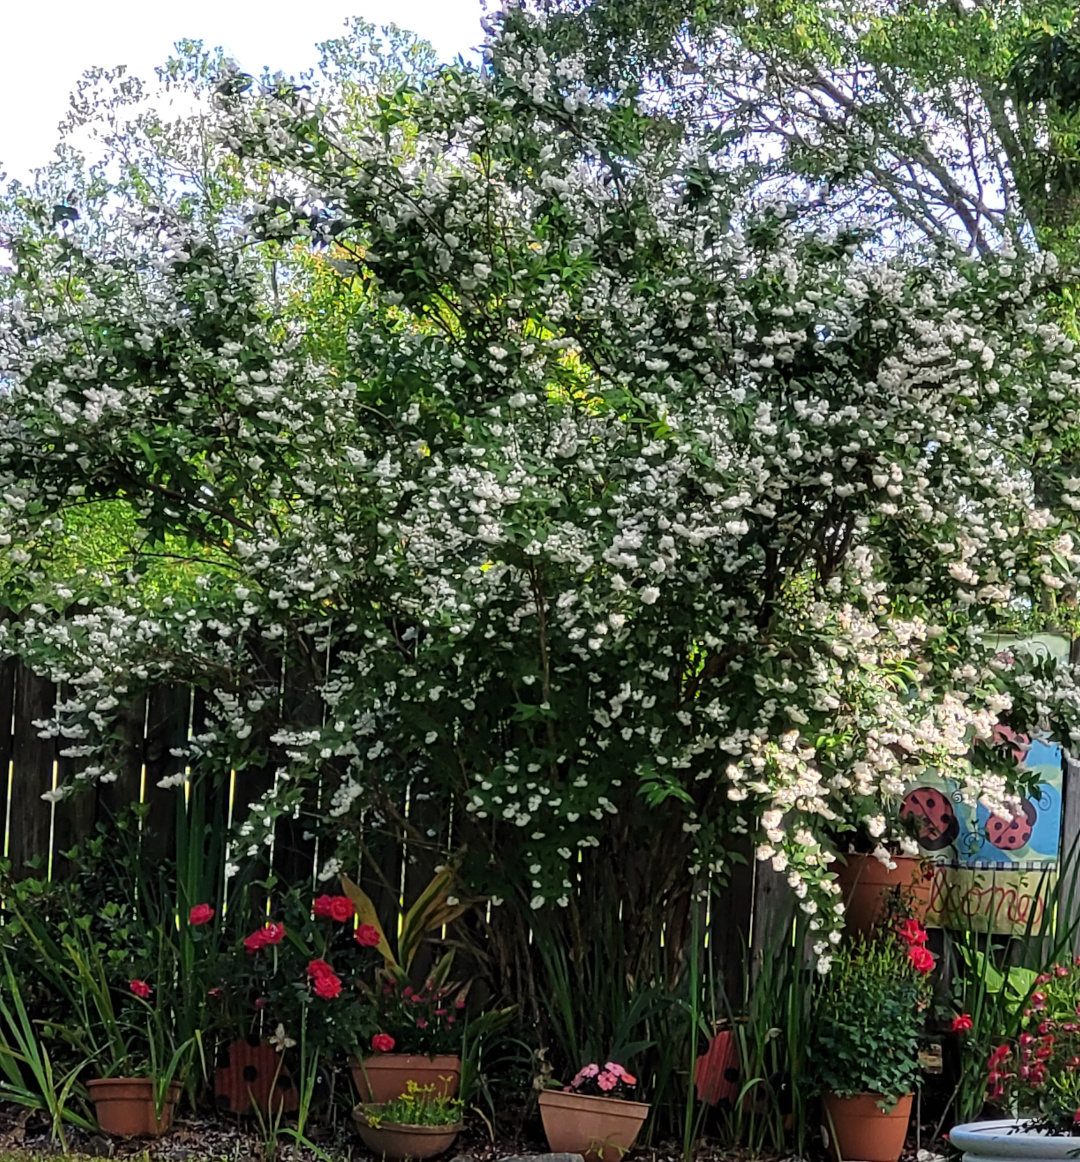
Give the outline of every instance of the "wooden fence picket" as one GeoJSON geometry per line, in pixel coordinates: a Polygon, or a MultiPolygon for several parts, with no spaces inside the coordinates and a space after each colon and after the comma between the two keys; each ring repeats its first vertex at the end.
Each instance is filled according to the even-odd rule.
{"type": "Polygon", "coordinates": [[[33,860],[35,873],[45,877],[51,846],[52,805],[41,797],[53,788],[56,747],[54,740],[40,738],[41,729],[33,723],[53,717],[57,690],[51,681],[20,665],[16,670],[14,686],[14,723],[12,733],[12,752],[8,802],[8,855],[18,873],[27,870],[27,865],[33,860]]]}

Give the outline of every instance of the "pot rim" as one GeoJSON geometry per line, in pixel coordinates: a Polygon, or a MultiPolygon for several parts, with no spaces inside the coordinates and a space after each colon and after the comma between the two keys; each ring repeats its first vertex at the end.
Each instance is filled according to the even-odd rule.
{"type": "Polygon", "coordinates": [[[1020,1129],[1029,1123],[1027,1119],[1014,1118],[1010,1119],[995,1119],[958,1125],[949,1132],[949,1142],[969,1155],[1029,1158],[1063,1159],[1075,1157],[1080,1145],[1080,1139],[1071,1135],[1053,1134],[1042,1130],[1020,1129]]]}
{"type": "MultiPolygon", "coordinates": [[[[96,1078],[88,1079],[86,1083],[88,1087],[109,1087],[122,1085],[127,1086],[134,1084],[155,1086],[159,1083],[157,1078],[134,1076],[119,1076],[117,1077],[96,1078]]],[[[181,1082],[173,1080],[168,1083],[168,1089],[180,1091],[183,1087],[181,1082]]]]}
{"type": "MultiPolygon", "coordinates": [[[[888,1096],[879,1091],[863,1091],[852,1094],[840,1094],[830,1090],[823,1095],[828,1099],[842,1101],[869,1099],[888,1101],[888,1096]]],[[[914,1095],[914,1090],[899,1096],[896,1100],[897,1105],[907,1099],[912,1099],[914,1095]]]]}
{"type": "Polygon", "coordinates": [[[551,1103],[561,1104],[582,1101],[589,1103],[598,1102],[603,1104],[605,1108],[611,1107],[615,1112],[619,1112],[618,1107],[623,1107],[622,1112],[627,1113],[632,1111],[636,1113],[643,1110],[647,1113],[652,1103],[598,1095],[567,1092],[561,1088],[540,1090],[539,1099],[540,1104],[551,1103]]]}
{"type": "Polygon", "coordinates": [[[434,1136],[438,1134],[456,1133],[461,1132],[464,1126],[463,1121],[447,1125],[416,1125],[408,1123],[387,1122],[377,1127],[370,1125],[366,1119],[366,1110],[370,1107],[373,1111],[376,1107],[381,1108],[384,1103],[362,1103],[353,1108],[352,1116],[355,1121],[364,1128],[380,1132],[384,1130],[395,1131],[400,1131],[427,1136],[434,1136]]]}

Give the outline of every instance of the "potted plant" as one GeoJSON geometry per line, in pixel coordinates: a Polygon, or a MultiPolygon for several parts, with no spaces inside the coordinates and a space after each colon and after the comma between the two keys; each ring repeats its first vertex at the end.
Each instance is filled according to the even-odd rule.
{"type": "Polygon", "coordinates": [[[1074,1158],[1080,1146],[1080,1018],[1076,1002],[1080,993],[1080,963],[1055,964],[1050,971],[1037,976],[1020,1015],[1017,1035],[1001,1041],[992,1051],[987,1062],[987,1101],[1007,1117],[955,1126],[949,1135],[950,1144],[970,1157],[1044,1159],[1074,1158]]]}
{"type": "Polygon", "coordinates": [[[409,973],[426,932],[439,929],[463,913],[469,905],[454,898],[454,868],[448,867],[437,874],[401,919],[396,956],[392,951],[371,899],[353,882],[342,876],[342,884],[360,919],[356,940],[380,952],[384,962],[369,993],[374,1013],[374,1032],[350,1060],[354,1082],[364,1103],[387,1103],[406,1092],[409,1080],[451,1099],[457,1094],[461,1071],[460,1047],[462,1037],[461,1018],[468,987],[447,981],[453,961],[452,953],[441,958],[420,985],[414,984],[409,973]]]}
{"type": "Polygon", "coordinates": [[[390,1159],[425,1159],[444,1152],[452,1146],[462,1127],[463,1102],[437,1090],[433,1085],[420,1086],[414,1081],[408,1081],[404,1094],[386,1103],[361,1103],[353,1112],[362,1141],[375,1155],[390,1159]]]}
{"type": "Polygon", "coordinates": [[[539,1102],[542,1121],[550,1149],[556,1153],[581,1154],[586,1162],[617,1162],[632,1146],[650,1110],[649,1103],[633,1100],[637,1080],[618,1063],[609,1061],[603,1065],[591,1063],[581,1068],[569,1084],[559,1089],[547,1089],[541,1092],[539,1102]]]}
{"type": "Polygon", "coordinates": [[[65,1037],[79,1047],[100,1073],[86,1084],[102,1132],[118,1136],[157,1136],[169,1130],[193,1046],[191,1040],[177,1045],[166,1017],[167,1006],[144,979],[132,978],[122,990],[111,986],[96,946],[90,940],[77,945],[72,939],[63,945],[74,968],[80,1027],[63,1030],[65,1037]]]}
{"type": "Polygon", "coordinates": [[[290,1066],[297,1066],[298,1045],[302,1040],[305,1052],[317,1058],[350,1051],[358,1039],[371,1035],[372,1007],[365,980],[381,960],[355,924],[355,908],[349,897],[322,895],[314,900],[293,892],[283,897],[281,921],[262,920],[244,939],[212,991],[222,1008],[220,1022],[232,1028],[234,1041],[222,1046],[214,1080],[216,1097],[235,1113],[279,1113],[296,1109],[301,1101],[290,1066]]]}
{"type": "Polygon", "coordinates": [[[926,948],[927,931],[911,917],[898,925],[881,925],[870,934],[850,937],[839,946],[831,962],[818,962],[827,971],[814,997],[814,1034],[809,1057],[811,1071],[823,1095],[823,1128],[830,1151],[835,1159],[858,1159],[864,1162],[897,1162],[904,1145],[914,1089],[919,1075],[918,1043],[930,997],[929,975],[935,962],[926,948]]]}

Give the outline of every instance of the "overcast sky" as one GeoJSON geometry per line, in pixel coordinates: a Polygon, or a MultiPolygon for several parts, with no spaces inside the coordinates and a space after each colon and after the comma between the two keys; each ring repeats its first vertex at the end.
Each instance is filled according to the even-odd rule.
{"type": "Polygon", "coordinates": [[[0,171],[25,180],[32,167],[47,162],[57,141],[57,126],[68,108],[68,96],[82,72],[89,67],[126,64],[132,73],[153,80],[153,67],[169,57],[173,43],[182,38],[201,39],[210,47],[221,45],[246,71],[258,73],[264,66],[291,74],[316,64],[315,43],[340,35],[346,18],[355,15],[379,25],[392,21],[429,39],[444,60],[470,51],[481,39],[482,0],[317,0],[310,4],[289,0],[53,0],[0,0],[0,171]]]}

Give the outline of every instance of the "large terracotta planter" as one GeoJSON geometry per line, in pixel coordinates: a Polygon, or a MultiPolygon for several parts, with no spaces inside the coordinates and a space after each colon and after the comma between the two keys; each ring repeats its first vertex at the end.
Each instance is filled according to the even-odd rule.
{"type": "Polygon", "coordinates": [[[167,1131],[172,1123],[175,1106],[180,1096],[181,1086],[174,1082],[169,1085],[165,1100],[159,1117],[155,1108],[154,1094],[157,1082],[149,1078],[110,1078],[91,1080],[86,1084],[94,1106],[98,1123],[104,1133],[117,1136],[157,1136],[167,1131]]]}
{"type": "Polygon", "coordinates": [[[1006,1119],[964,1124],[954,1127],[949,1134],[950,1145],[963,1153],[964,1162],[1009,1162],[1016,1159],[1025,1162],[1061,1162],[1066,1159],[1075,1159],[1080,1142],[1077,1137],[1070,1135],[1054,1135],[1022,1128],[1027,1124],[1022,1120],[1006,1119]]]}
{"type": "Polygon", "coordinates": [[[540,1093],[539,1104],[544,1129],[551,1151],[557,1153],[581,1154],[586,1162],[619,1162],[625,1152],[631,1148],[650,1110],[650,1104],[556,1090],[545,1090],[540,1093]]]}
{"type": "Polygon", "coordinates": [[[872,855],[852,853],[843,857],[847,863],[837,865],[839,883],[845,905],[845,924],[849,931],[861,933],[869,932],[881,917],[884,903],[893,889],[910,889],[909,895],[913,917],[921,922],[925,919],[930,903],[931,881],[925,877],[924,861],[915,856],[893,856],[892,861],[897,866],[890,870],[872,855]]]}
{"type": "Polygon", "coordinates": [[[903,1096],[891,1110],[881,1110],[878,1105],[883,1099],[881,1094],[868,1093],[849,1097],[828,1094],[824,1096],[823,1134],[831,1157],[837,1162],[897,1162],[903,1150],[911,1113],[912,1095],[903,1096]]]}
{"type": "Polygon", "coordinates": [[[359,1134],[365,1145],[378,1157],[397,1160],[430,1158],[442,1153],[451,1147],[462,1128],[462,1123],[450,1126],[414,1126],[382,1122],[377,1128],[368,1123],[369,1114],[377,1117],[382,1107],[381,1102],[359,1106],[353,1111],[353,1118],[357,1125],[359,1134]]]}
{"type": "Polygon", "coordinates": [[[412,1080],[422,1087],[432,1085],[436,1096],[456,1097],[459,1086],[462,1060],[457,1056],[438,1056],[431,1058],[422,1055],[380,1054],[360,1061],[350,1057],[350,1067],[355,1084],[363,1103],[384,1103],[395,1100],[406,1091],[407,1083],[412,1080]]]}

